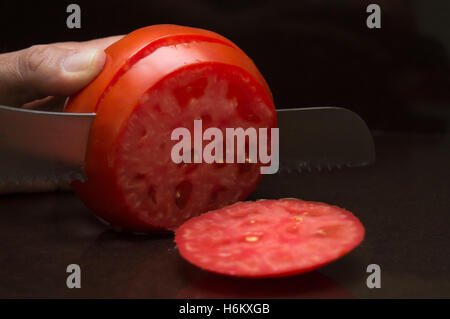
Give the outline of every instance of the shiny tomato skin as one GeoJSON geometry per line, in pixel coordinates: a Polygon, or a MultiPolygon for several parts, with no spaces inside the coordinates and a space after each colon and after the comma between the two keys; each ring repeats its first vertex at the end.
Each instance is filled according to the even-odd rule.
{"type": "MultiPolygon", "coordinates": [[[[71,97],[70,102],[66,107],[67,112],[89,113],[97,110],[99,101],[109,86],[116,82],[118,77],[124,73],[133,64],[147,54],[146,50],[151,51],[158,47],[179,41],[182,43],[187,39],[190,41],[207,41],[219,43],[235,48],[245,56],[245,53],[236,46],[233,42],[218,34],[207,30],[176,25],[165,24],[145,27],[134,31],[110,46],[105,51],[106,55],[106,59],[104,67],[102,71],[92,83],[84,89],[71,97]]],[[[259,73],[256,76],[263,86],[270,91],[268,86],[264,79],[259,73]]]]}

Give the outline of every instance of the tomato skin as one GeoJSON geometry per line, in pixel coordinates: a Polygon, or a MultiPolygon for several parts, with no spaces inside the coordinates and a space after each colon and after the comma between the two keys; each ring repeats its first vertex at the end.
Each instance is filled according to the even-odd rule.
{"type": "Polygon", "coordinates": [[[107,49],[107,62],[103,71],[90,85],[69,100],[66,108],[66,112],[92,112],[96,111],[97,115],[92,127],[87,149],[85,165],[86,183],[74,182],[72,186],[76,193],[88,207],[102,218],[118,228],[135,231],[147,231],[155,229],[132,214],[128,214],[123,195],[117,182],[117,171],[116,158],[120,134],[144,93],[161,81],[179,72],[187,71],[190,67],[207,64],[228,65],[238,68],[249,77],[251,82],[257,87],[258,93],[271,110],[274,120],[272,127],[276,127],[275,112],[271,94],[263,78],[253,63],[244,53],[228,40],[210,31],[170,25],[161,25],[141,29],[131,33],[107,49]],[[211,37],[211,41],[194,42],[186,46],[163,46],[134,62],[130,68],[121,73],[119,78],[115,78],[129,58],[156,41],[166,40],[172,37],[186,37],[184,36],[211,37]]]}
{"type": "MultiPolygon", "coordinates": [[[[67,112],[89,113],[97,110],[99,100],[102,96],[110,84],[120,72],[122,67],[129,62],[137,62],[132,57],[143,58],[138,54],[153,44],[157,47],[165,45],[164,42],[172,39],[189,37],[193,40],[207,41],[214,41],[234,48],[245,55],[234,43],[220,35],[211,31],[195,28],[173,25],[153,25],[136,30],[110,46],[105,51],[106,55],[106,59],[104,67],[102,71],[93,82],[84,89],[71,97],[70,102],[66,107],[67,112]]],[[[270,92],[269,88],[263,77],[259,73],[255,75],[265,88],[270,92]]]]}

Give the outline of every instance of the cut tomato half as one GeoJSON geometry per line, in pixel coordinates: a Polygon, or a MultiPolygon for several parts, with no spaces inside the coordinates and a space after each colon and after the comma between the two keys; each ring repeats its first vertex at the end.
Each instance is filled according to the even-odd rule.
{"type": "Polygon", "coordinates": [[[177,230],[175,240],[181,256],[193,264],[203,269],[221,274],[240,277],[279,277],[307,272],[329,263],[343,256],[360,244],[363,239],[365,231],[363,226],[353,214],[346,210],[338,207],[316,202],[309,202],[296,199],[282,199],[280,200],[264,200],[253,202],[241,202],[194,218],[188,221],[177,230]]]}
{"type": "MultiPolygon", "coordinates": [[[[188,163],[176,164],[171,157],[171,150],[177,142],[170,137],[175,128],[187,128],[194,137],[193,126],[195,120],[202,120],[203,128],[214,127],[220,129],[224,137],[227,128],[276,128],[276,114],[271,94],[263,78],[251,60],[230,41],[210,31],[178,26],[163,25],[144,28],[127,35],[106,50],[108,60],[101,74],[86,88],[70,99],[66,108],[66,112],[97,112],[91,129],[85,163],[86,183],[74,182],[72,186],[76,193],[91,210],[117,228],[134,231],[173,230],[189,218],[245,199],[253,190],[261,178],[258,163],[250,165],[238,163],[188,163]]],[[[203,155],[191,153],[192,158],[203,155]]]]}

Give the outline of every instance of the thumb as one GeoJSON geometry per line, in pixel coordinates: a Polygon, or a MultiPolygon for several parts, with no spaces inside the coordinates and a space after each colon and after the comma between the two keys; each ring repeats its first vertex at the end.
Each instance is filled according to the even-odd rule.
{"type": "Polygon", "coordinates": [[[102,69],[105,61],[105,54],[103,50],[94,48],[74,49],[61,47],[54,44],[48,45],[37,45],[20,51],[3,54],[0,55],[0,103],[11,105],[18,106],[30,101],[48,96],[67,96],[75,93],[92,81],[102,69]]]}

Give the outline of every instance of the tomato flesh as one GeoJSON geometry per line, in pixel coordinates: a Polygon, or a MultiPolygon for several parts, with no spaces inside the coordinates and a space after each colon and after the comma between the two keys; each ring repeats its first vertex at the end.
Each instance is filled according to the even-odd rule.
{"type": "MultiPolygon", "coordinates": [[[[242,169],[243,164],[231,163],[223,165],[201,163],[174,163],[171,157],[171,148],[179,141],[171,141],[171,132],[178,127],[187,128],[191,133],[191,144],[193,148],[194,120],[202,120],[203,131],[209,127],[219,128],[225,138],[227,127],[269,127],[273,125],[272,110],[254,93],[255,89],[248,80],[248,76],[237,68],[219,64],[202,64],[183,69],[162,80],[145,93],[124,127],[119,139],[116,160],[117,183],[124,195],[127,213],[135,216],[147,224],[159,228],[173,229],[191,217],[196,216],[207,211],[231,204],[246,197],[260,179],[259,164],[254,164],[246,170],[242,169]],[[241,95],[231,95],[230,83],[241,88],[246,94],[246,99],[239,100],[241,95]],[[254,114],[252,121],[240,114],[254,114]]],[[[201,151],[199,155],[192,150],[191,161],[196,157],[203,161],[201,151]]]]}
{"type": "Polygon", "coordinates": [[[364,236],[364,228],[358,219],[351,213],[341,208],[321,203],[304,201],[296,199],[283,199],[281,200],[263,200],[255,202],[241,202],[203,215],[189,220],[177,230],[175,239],[181,255],[191,263],[203,269],[222,274],[241,277],[276,277],[296,274],[310,271],[333,261],[346,254],[360,244],[364,236]]]}

